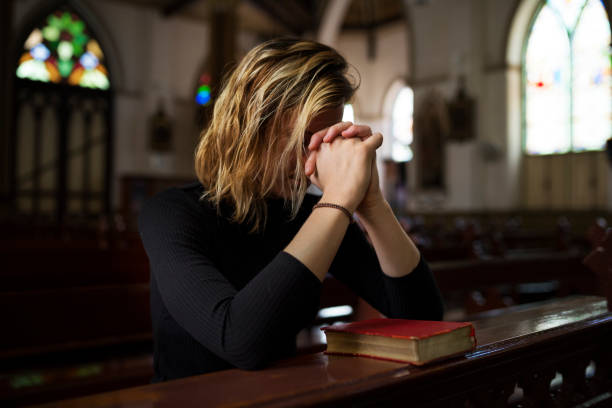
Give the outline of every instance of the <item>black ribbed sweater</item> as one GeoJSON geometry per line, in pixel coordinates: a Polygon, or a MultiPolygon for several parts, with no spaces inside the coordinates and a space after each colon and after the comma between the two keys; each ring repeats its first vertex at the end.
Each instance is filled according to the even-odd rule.
{"type": "MultiPolygon", "coordinates": [[[[312,322],[317,312],[322,284],[312,272],[297,259],[283,251],[309,215],[319,197],[307,195],[297,217],[288,221],[288,212],[281,199],[268,200],[268,218],[264,232],[249,235],[247,227],[230,222],[208,202],[199,200],[204,188],[198,183],[166,190],[146,202],[139,217],[139,232],[150,262],[151,274],[151,307],[154,342],[154,382],[231,368],[257,369],[272,361],[295,354],[297,333],[312,322]]],[[[422,260],[413,272],[403,278],[391,278],[382,273],[374,251],[356,225],[351,224],[329,272],[387,317],[438,320],[442,315],[442,304],[439,292],[426,263],[422,260]]]]}

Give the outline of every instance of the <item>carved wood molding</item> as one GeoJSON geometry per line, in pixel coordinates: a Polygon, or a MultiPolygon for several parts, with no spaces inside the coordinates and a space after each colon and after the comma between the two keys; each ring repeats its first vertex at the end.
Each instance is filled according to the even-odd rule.
{"type": "Polygon", "coordinates": [[[608,313],[592,319],[478,348],[465,359],[442,366],[439,370],[424,370],[422,377],[418,368],[411,372],[410,381],[401,381],[355,395],[348,400],[335,401],[335,406],[345,406],[371,400],[366,406],[382,406],[393,405],[405,400],[418,407],[531,407],[535,408],[552,407],[569,407],[598,398],[607,399],[607,393],[612,387],[612,352],[609,347],[612,342],[612,314],[608,313]],[[594,361],[595,371],[588,376],[586,368],[594,361]],[[558,373],[562,376],[562,384],[551,384],[558,373]]]}

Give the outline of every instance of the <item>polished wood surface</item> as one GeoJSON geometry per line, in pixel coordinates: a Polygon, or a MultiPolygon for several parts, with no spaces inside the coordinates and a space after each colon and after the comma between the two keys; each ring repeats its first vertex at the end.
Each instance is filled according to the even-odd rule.
{"type": "Polygon", "coordinates": [[[608,301],[608,310],[612,311],[612,229],[608,228],[607,230],[598,232],[595,228],[592,235],[593,242],[595,242],[595,246],[591,253],[584,259],[584,264],[592,270],[597,276],[602,290],[605,294],[608,301]]]}
{"type": "MultiPolygon", "coordinates": [[[[572,373],[582,370],[582,380],[575,382],[582,387],[586,365],[596,360],[598,375],[605,374],[604,363],[610,361],[608,346],[612,337],[612,314],[608,313],[605,299],[591,296],[569,298],[527,309],[512,310],[502,315],[494,316],[475,322],[478,347],[464,356],[423,367],[359,357],[333,356],[320,353],[305,355],[282,361],[260,371],[229,370],[158,384],[133,388],[45,405],[68,407],[133,407],[266,406],[327,405],[334,406],[358,404],[368,406],[384,405],[408,399],[412,402],[429,406],[450,406],[451,402],[471,401],[474,406],[486,406],[492,401],[506,401],[517,383],[521,385],[534,404],[546,397],[530,390],[543,379],[546,390],[556,371],[564,373],[566,395],[572,373]],[[484,396],[488,396],[484,405],[478,403],[484,396]]],[[[575,386],[567,398],[576,398],[575,386]]],[[[606,377],[599,379],[600,384],[610,379],[606,377]]]]}

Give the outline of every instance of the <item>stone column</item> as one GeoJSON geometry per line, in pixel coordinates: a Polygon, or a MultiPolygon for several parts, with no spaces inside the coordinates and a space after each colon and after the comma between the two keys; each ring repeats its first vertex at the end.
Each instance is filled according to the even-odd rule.
{"type": "Polygon", "coordinates": [[[12,158],[10,156],[10,139],[12,123],[11,109],[12,91],[12,77],[14,66],[13,12],[13,0],[4,0],[0,2],[0,43],[4,49],[0,52],[0,209],[6,206],[10,190],[10,178],[12,158]]]}

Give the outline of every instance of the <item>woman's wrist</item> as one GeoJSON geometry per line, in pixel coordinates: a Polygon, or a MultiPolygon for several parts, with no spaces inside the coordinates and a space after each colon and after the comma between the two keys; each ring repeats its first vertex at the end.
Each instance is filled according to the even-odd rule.
{"type": "Polygon", "coordinates": [[[314,210],[318,208],[329,208],[340,211],[344,214],[345,214],[348,219],[350,223],[354,222],[353,215],[348,209],[340,205],[332,203],[323,202],[319,202],[313,206],[313,210],[314,210]]]}
{"type": "Polygon", "coordinates": [[[327,203],[334,204],[340,206],[344,208],[351,214],[352,214],[356,211],[357,205],[353,203],[345,198],[338,195],[333,194],[329,194],[324,192],[319,202],[322,203],[327,203]]]}
{"type": "Polygon", "coordinates": [[[374,221],[376,217],[387,212],[391,210],[390,206],[384,198],[382,194],[379,194],[374,197],[369,199],[365,198],[359,205],[356,210],[357,215],[360,220],[368,221],[374,221]]]}

